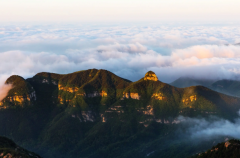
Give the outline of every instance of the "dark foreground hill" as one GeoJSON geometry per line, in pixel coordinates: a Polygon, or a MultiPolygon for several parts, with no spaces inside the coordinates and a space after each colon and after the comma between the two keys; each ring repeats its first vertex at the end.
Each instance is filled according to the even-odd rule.
{"type": "MultiPolygon", "coordinates": [[[[26,80],[19,76],[11,76],[5,83],[12,84],[14,88],[10,90],[8,95],[0,104],[0,134],[9,137],[21,145],[37,153],[46,158],[55,157],[86,157],[97,158],[102,157],[106,158],[117,157],[154,157],[184,157],[192,155],[199,148],[189,145],[185,146],[186,150],[181,149],[184,145],[178,141],[179,136],[176,132],[181,123],[177,118],[180,114],[189,117],[207,117],[213,115],[227,119],[232,120],[238,116],[236,113],[240,107],[240,100],[214,91],[202,86],[194,86],[186,88],[178,88],[159,81],[154,72],[150,71],[142,78],[135,82],[124,79],[108,71],[104,70],[90,69],[91,70],[80,71],[64,75],[44,72],[36,74],[35,76],[26,80]],[[172,150],[179,154],[172,154],[172,150]]],[[[211,147],[207,145],[203,147],[211,147]]]]}
{"type": "Polygon", "coordinates": [[[17,145],[11,140],[5,137],[0,137],[0,157],[3,158],[41,158],[40,156],[34,153],[24,149],[17,145]]]}
{"type": "Polygon", "coordinates": [[[209,150],[206,151],[206,152],[198,154],[198,155],[191,157],[194,158],[239,158],[240,156],[240,141],[238,140],[232,140],[234,139],[230,140],[229,141],[220,143],[215,146],[214,146],[209,150]]]}

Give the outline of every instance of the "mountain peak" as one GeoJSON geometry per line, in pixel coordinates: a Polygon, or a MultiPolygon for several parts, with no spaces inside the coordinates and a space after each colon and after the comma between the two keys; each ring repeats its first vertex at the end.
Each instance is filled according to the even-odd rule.
{"type": "Polygon", "coordinates": [[[145,75],[144,80],[147,80],[158,81],[158,79],[156,75],[153,71],[148,71],[145,75]]]}

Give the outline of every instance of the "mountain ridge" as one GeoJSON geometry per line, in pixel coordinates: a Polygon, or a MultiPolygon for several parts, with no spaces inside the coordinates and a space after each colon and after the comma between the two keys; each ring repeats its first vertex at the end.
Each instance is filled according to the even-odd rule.
{"type": "MultiPolygon", "coordinates": [[[[122,157],[124,153],[119,152],[118,147],[122,150],[127,150],[124,144],[133,141],[129,144],[136,146],[133,150],[144,150],[147,155],[150,151],[136,142],[149,142],[151,147],[154,143],[153,138],[166,141],[165,138],[157,135],[165,133],[170,133],[170,137],[175,137],[174,130],[178,127],[180,122],[177,118],[180,115],[191,117],[201,116],[206,117],[214,115],[228,119],[233,119],[238,116],[236,112],[240,107],[238,98],[225,95],[202,86],[194,86],[186,88],[178,88],[159,81],[154,72],[147,72],[145,76],[136,82],[131,82],[105,70],[90,69],[69,74],[58,74],[43,72],[37,74],[31,78],[25,79],[17,77],[16,83],[20,79],[24,83],[26,90],[30,84],[30,90],[34,89],[36,96],[36,100],[29,101],[29,105],[23,106],[5,101],[3,105],[8,107],[0,110],[0,123],[6,130],[0,130],[0,134],[9,137],[31,149],[35,152],[43,154],[43,157],[78,157],[97,157],[101,156],[106,157],[122,157]],[[31,142],[29,147],[26,142],[31,142]],[[46,147],[52,150],[45,150],[46,147]]],[[[129,152],[126,157],[132,157],[132,152],[129,152]]]]}

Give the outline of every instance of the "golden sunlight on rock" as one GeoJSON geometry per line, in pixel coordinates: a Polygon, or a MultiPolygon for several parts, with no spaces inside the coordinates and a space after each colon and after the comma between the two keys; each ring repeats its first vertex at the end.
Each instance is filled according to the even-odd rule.
{"type": "Polygon", "coordinates": [[[58,98],[60,102],[60,104],[63,104],[63,99],[59,96],[58,98]]]}
{"type": "Polygon", "coordinates": [[[162,93],[155,93],[151,96],[157,100],[165,100],[167,98],[165,97],[164,97],[162,93]]]}
{"type": "Polygon", "coordinates": [[[197,99],[196,95],[192,95],[194,96],[191,96],[188,98],[183,99],[182,102],[187,105],[188,104],[191,102],[198,100],[197,99]]]}
{"type": "Polygon", "coordinates": [[[108,93],[102,90],[101,92],[95,91],[91,93],[90,93],[86,96],[91,97],[101,97],[99,96],[103,97],[107,97],[108,94],[106,94],[108,93]]]}
{"type": "Polygon", "coordinates": [[[65,87],[60,84],[58,86],[59,91],[60,90],[67,91],[71,93],[77,92],[79,89],[78,87],[65,87]]]}
{"type": "Polygon", "coordinates": [[[227,141],[226,143],[225,141],[225,147],[227,148],[231,143],[227,141]]]}
{"type": "Polygon", "coordinates": [[[158,81],[158,79],[155,73],[151,71],[148,71],[145,75],[144,80],[147,80],[158,81]]]}
{"type": "Polygon", "coordinates": [[[140,95],[137,93],[123,93],[123,96],[122,100],[126,98],[128,98],[126,99],[130,98],[138,100],[140,99],[140,95]]]}
{"type": "Polygon", "coordinates": [[[100,93],[100,96],[105,97],[107,97],[107,92],[103,91],[100,93]]]}

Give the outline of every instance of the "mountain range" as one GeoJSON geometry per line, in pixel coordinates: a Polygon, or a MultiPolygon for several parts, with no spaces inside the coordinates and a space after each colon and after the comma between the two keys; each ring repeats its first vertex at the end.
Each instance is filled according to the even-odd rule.
{"type": "Polygon", "coordinates": [[[223,93],[227,95],[238,97],[240,97],[240,93],[239,89],[240,85],[240,81],[238,80],[229,80],[225,79],[221,80],[215,80],[201,79],[197,79],[189,77],[182,77],[176,80],[171,83],[170,84],[170,85],[181,88],[184,88],[192,86],[203,86],[218,92],[223,93]]]}
{"type": "MultiPolygon", "coordinates": [[[[183,88],[178,88],[159,81],[155,73],[151,71],[147,72],[145,76],[136,82],[132,82],[126,79],[120,77],[106,70],[91,69],[67,74],[58,74],[45,72],[39,73],[31,78],[25,79],[20,76],[14,75],[8,78],[5,83],[13,86],[6,97],[0,102],[0,126],[1,124],[0,134],[12,139],[22,146],[35,152],[46,158],[55,157],[87,157],[91,158],[98,157],[157,157],[161,154],[170,155],[174,143],[174,148],[180,151],[182,146],[174,139],[176,136],[175,130],[180,126],[180,120],[176,119],[180,115],[191,117],[208,117],[213,115],[227,119],[232,120],[238,117],[237,112],[240,107],[240,99],[237,97],[229,96],[215,91],[203,86],[194,86],[183,88]],[[169,149],[161,153],[158,150],[169,145],[169,149]]],[[[189,147],[185,152],[173,155],[170,157],[181,157],[190,156],[198,149],[189,147]]],[[[218,87],[219,84],[214,84],[218,87]]]]}

